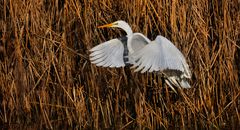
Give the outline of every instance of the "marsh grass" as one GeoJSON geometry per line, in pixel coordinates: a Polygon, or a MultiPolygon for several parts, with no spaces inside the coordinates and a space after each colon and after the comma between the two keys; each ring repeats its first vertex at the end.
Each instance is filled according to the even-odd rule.
{"type": "Polygon", "coordinates": [[[126,0],[119,1],[107,0],[75,0],[63,1],[57,0],[53,1],[39,0],[30,1],[26,0],[2,0],[0,6],[0,106],[0,123],[2,127],[21,128],[65,128],[69,127],[80,128],[91,128],[102,129],[106,128],[117,129],[158,129],[162,128],[201,129],[236,129],[240,123],[240,90],[239,85],[240,53],[239,48],[240,44],[240,2],[236,0],[226,1],[186,0],[188,1],[163,0],[159,1],[139,0],[130,1],[126,0]],[[193,88],[184,90],[178,90],[178,94],[173,93],[168,87],[163,87],[161,77],[156,74],[149,73],[145,74],[134,73],[128,68],[113,69],[96,67],[89,62],[89,49],[96,45],[107,40],[124,35],[123,31],[116,29],[97,29],[96,26],[115,21],[120,19],[127,21],[133,28],[134,32],[141,32],[153,40],[156,36],[160,34],[173,41],[186,57],[193,73],[191,84],[193,88]]]}

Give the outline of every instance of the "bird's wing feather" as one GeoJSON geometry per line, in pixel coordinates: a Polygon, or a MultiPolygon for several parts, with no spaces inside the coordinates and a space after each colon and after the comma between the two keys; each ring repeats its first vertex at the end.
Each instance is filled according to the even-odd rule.
{"type": "Polygon", "coordinates": [[[149,39],[142,34],[140,33],[134,33],[133,35],[129,36],[128,45],[129,52],[132,53],[141,49],[146,45],[151,42],[149,39]]]}
{"type": "Polygon", "coordinates": [[[161,36],[158,36],[155,40],[146,45],[141,49],[139,50],[134,52],[131,56],[136,62],[137,63],[133,66],[137,67],[135,71],[139,71],[142,70],[141,73],[143,73],[147,71],[151,72],[154,71],[163,71],[168,69],[173,70],[177,70],[188,74],[187,75],[186,77],[191,74],[190,73],[189,68],[183,55],[169,40],[161,36]]]}
{"type": "Polygon", "coordinates": [[[90,57],[91,63],[93,63],[97,65],[97,66],[108,67],[121,67],[125,66],[123,55],[124,51],[124,47],[123,42],[127,42],[117,38],[105,42],[92,48],[90,51],[91,52],[90,57]]]}
{"type": "Polygon", "coordinates": [[[149,39],[142,34],[140,33],[134,33],[133,35],[129,36],[128,35],[127,47],[129,51],[128,58],[128,63],[133,64],[133,65],[137,63],[135,61],[131,56],[131,54],[142,49],[144,47],[149,43],[152,42],[149,39]]]}

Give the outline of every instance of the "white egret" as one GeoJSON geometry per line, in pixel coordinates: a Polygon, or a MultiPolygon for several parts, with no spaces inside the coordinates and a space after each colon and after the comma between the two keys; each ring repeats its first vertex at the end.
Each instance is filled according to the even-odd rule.
{"type": "Polygon", "coordinates": [[[157,71],[164,75],[165,80],[168,85],[176,92],[173,86],[181,87],[186,88],[191,88],[187,80],[191,78],[191,73],[188,65],[183,55],[173,44],[173,43],[166,38],[162,36],[157,36],[155,40],[151,41],[141,33],[134,33],[130,27],[125,21],[120,20],[115,22],[97,27],[99,28],[110,27],[114,27],[123,29],[127,34],[125,37],[112,39],[94,47],[91,50],[90,59],[92,63],[98,66],[107,67],[124,67],[128,63],[132,64],[135,69],[135,73],[141,70],[141,74],[147,71],[150,72],[157,71]]]}

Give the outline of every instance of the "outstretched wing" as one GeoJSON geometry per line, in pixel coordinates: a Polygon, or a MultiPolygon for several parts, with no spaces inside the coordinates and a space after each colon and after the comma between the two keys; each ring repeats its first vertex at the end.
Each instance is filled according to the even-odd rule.
{"type": "Polygon", "coordinates": [[[151,42],[149,39],[142,34],[140,33],[134,33],[133,35],[129,36],[128,43],[127,43],[130,54],[135,52],[138,51],[144,47],[149,43],[151,42]]]}
{"type": "Polygon", "coordinates": [[[127,49],[126,45],[127,41],[127,37],[123,37],[118,39],[118,38],[107,41],[101,44],[96,46],[90,50],[91,52],[90,57],[91,63],[98,65],[96,66],[109,67],[121,67],[125,66],[124,57],[124,52],[126,53],[128,52],[127,49]]]}
{"type": "Polygon", "coordinates": [[[129,51],[129,53],[127,57],[128,59],[128,63],[133,64],[137,63],[136,62],[134,59],[134,58],[131,57],[131,53],[132,55],[133,53],[138,51],[145,47],[147,44],[151,42],[149,39],[142,34],[140,33],[134,33],[134,34],[128,37],[127,46],[127,47],[129,51]]]}
{"type": "Polygon", "coordinates": [[[191,78],[191,74],[189,68],[189,67],[183,55],[169,40],[164,37],[160,36],[158,36],[155,40],[148,44],[140,50],[136,51],[130,55],[136,63],[135,62],[134,67],[136,67],[135,71],[140,71],[141,69],[141,73],[143,73],[147,71],[150,72],[155,71],[159,71],[164,74],[165,80],[168,85],[176,92],[173,86],[181,87],[185,88],[189,88],[191,87],[188,82],[186,78],[191,78]]]}
{"type": "Polygon", "coordinates": [[[167,70],[170,70],[173,74],[170,76],[178,76],[188,78],[192,77],[191,76],[188,64],[187,64],[185,59],[183,55],[169,40],[164,37],[160,36],[156,36],[158,37],[153,41],[138,51],[135,51],[131,56],[136,62],[135,67],[137,67],[135,71],[140,71],[141,69],[141,73],[143,73],[147,71],[151,72],[154,71],[159,71],[163,72],[167,70]],[[173,73],[177,72],[176,73],[176,74],[173,73]]]}

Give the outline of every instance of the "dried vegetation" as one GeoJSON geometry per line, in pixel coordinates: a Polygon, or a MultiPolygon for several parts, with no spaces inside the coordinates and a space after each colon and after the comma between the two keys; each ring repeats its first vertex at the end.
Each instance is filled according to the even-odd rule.
{"type": "Polygon", "coordinates": [[[192,128],[228,129],[229,128],[236,129],[240,123],[240,89],[239,85],[240,71],[240,4],[239,0],[188,0],[184,1],[168,0],[135,0],[131,1],[125,0],[70,0],[66,1],[56,0],[52,1],[44,0],[0,0],[0,109],[0,123],[2,127],[23,128],[27,127],[37,128],[65,128],[69,127],[80,128],[91,128],[140,129],[179,128],[183,129],[192,128]],[[178,90],[180,94],[175,94],[167,87],[162,86],[161,77],[155,74],[143,74],[134,73],[128,68],[112,69],[95,67],[88,60],[89,49],[102,42],[125,34],[119,29],[97,29],[96,26],[115,21],[120,19],[127,21],[132,27],[135,32],[140,32],[153,39],[160,34],[171,40],[185,55],[193,73],[191,84],[194,88],[185,90],[178,90]]]}

